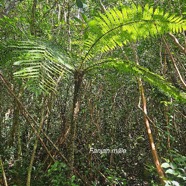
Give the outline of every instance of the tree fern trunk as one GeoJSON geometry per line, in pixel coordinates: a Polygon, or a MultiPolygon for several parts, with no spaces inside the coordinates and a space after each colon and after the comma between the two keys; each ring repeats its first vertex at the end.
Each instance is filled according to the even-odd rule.
{"type": "Polygon", "coordinates": [[[83,73],[78,71],[76,71],[74,75],[74,88],[73,101],[72,112],[70,126],[69,142],[68,151],[68,160],[70,169],[68,177],[69,176],[70,178],[73,174],[74,162],[75,142],[76,136],[76,131],[78,116],[80,105],[80,90],[83,77],[83,73]]]}

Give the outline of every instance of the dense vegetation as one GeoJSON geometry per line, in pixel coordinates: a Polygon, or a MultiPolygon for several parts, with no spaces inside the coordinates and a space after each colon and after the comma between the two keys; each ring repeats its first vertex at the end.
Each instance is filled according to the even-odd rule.
{"type": "Polygon", "coordinates": [[[21,0],[1,0],[0,5],[0,141],[0,186],[44,186],[109,185],[113,186],[118,185],[176,185],[184,186],[186,182],[186,86],[186,16],[186,2],[180,0],[174,1],[167,0],[161,1],[105,0],[21,0]]]}

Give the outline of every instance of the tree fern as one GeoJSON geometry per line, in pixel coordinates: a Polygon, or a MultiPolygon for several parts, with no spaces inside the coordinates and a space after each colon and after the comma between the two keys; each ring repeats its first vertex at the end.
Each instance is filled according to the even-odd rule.
{"type": "MultiPolygon", "coordinates": [[[[148,5],[144,7],[132,5],[131,7],[121,7],[120,9],[114,8],[109,10],[90,21],[88,29],[88,37],[84,43],[84,56],[82,56],[82,61],[76,62],[76,70],[69,64],[70,60],[59,53],[59,51],[52,47],[52,48],[45,43],[43,44],[29,41],[23,42],[19,42],[13,45],[8,43],[7,47],[19,53],[19,59],[14,59],[15,63],[13,64],[20,66],[21,70],[16,72],[15,76],[19,77],[36,79],[39,85],[42,89],[54,91],[57,85],[57,81],[62,77],[64,72],[68,72],[72,73],[86,70],[91,66],[95,66],[101,62],[97,59],[100,54],[106,53],[114,49],[118,46],[122,46],[128,43],[149,37],[155,37],[159,34],[164,34],[170,32],[176,33],[186,29],[186,21],[180,17],[169,13],[164,13],[162,9],[158,8],[154,9],[148,5]]],[[[132,73],[135,75],[141,76],[150,83],[158,87],[169,95],[173,96],[177,99],[185,100],[185,96],[159,76],[151,73],[145,68],[138,66],[132,66],[127,63],[123,63],[121,69],[129,70],[131,66],[132,73]]],[[[110,60],[104,59],[105,62],[110,60]]]]}
{"type": "Polygon", "coordinates": [[[177,16],[173,14],[165,13],[162,9],[158,8],[154,9],[147,4],[144,8],[138,6],[132,5],[132,7],[123,7],[120,9],[114,8],[109,10],[104,14],[98,14],[100,15],[89,22],[89,36],[85,44],[86,53],[84,57],[84,62],[92,58],[98,54],[107,52],[114,49],[118,46],[122,46],[130,42],[136,41],[140,39],[144,39],[148,37],[154,37],[160,34],[164,34],[169,32],[173,32],[175,33],[180,32],[184,29],[186,29],[186,21],[182,19],[182,17],[177,16]]]}

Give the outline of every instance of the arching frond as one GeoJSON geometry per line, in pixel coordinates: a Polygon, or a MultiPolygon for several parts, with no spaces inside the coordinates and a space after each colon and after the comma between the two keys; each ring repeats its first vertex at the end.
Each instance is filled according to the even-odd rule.
{"type": "Polygon", "coordinates": [[[39,44],[35,42],[25,41],[27,42],[19,42],[15,44],[9,44],[7,47],[17,54],[17,58],[16,56],[14,60],[13,58],[14,64],[14,66],[19,66],[22,68],[13,74],[17,77],[26,78],[30,78],[34,79],[40,88],[48,92],[52,92],[56,91],[57,84],[61,77],[63,77],[66,72],[73,72],[73,68],[69,63],[69,59],[61,55],[58,51],[53,48],[50,48],[48,45],[44,44],[39,44]]]}
{"type": "Polygon", "coordinates": [[[150,71],[148,69],[134,63],[130,62],[125,62],[113,60],[114,61],[107,64],[104,64],[104,67],[109,67],[109,68],[113,67],[122,73],[127,73],[134,77],[140,77],[145,81],[156,87],[166,95],[175,99],[182,102],[186,102],[186,93],[182,91],[179,90],[168,82],[161,76],[150,71]]]}
{"type": "Polygon", "coordinates": [[[85,44],[86,53],[84,59],[84,61],[88,60],[94,55],[107,52],[113,49],[118,46],[123,46],[129,42],[136,41],[139,39],[143,39],[149,37],[149,36],[154,37],[160,34],[164,34],[169,32],[173,32],[175,33],[180,32],[184,29],[186,29],[186,21],[182,19],[182,17],[174,15],[175,14],[164,13],[162,9],[158,8],[154,9],[147,4],[144,8],[137,6],[133,5],[130,7],[124,7],[120,9],[115,8],[108,10],[105,14],[101,14],[89,22],[89,36],[85,44]]]}

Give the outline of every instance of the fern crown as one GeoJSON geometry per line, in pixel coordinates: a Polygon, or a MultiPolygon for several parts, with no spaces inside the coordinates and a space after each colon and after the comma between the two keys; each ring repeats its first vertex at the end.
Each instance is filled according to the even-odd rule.
{"type": "Polygon", "coordinates": [[[153,37],[157,36],[159,34],[164,34],[170,32],[176,33],[186,29],[186,21],[182,19],[182,17],[174,15],[170,15],[169,13],[165,13],[161,8],[154,9],[147,4],[143,9],[141,6],[135,6],[134,4],[129,7],[123,7],[120,9],[114,8],[109,10],[104,14],[99,13],[99,16],[89,22],[89,37],[85,43],[85,47],[87,51],[85,57],[85,61],[95,56],[95,54],[107,52],[114,49],[118,46],[122,46],[130,42],[139,40],[140,39],[144,39],[150,36],[153,37]]]}
{"type": "Polygon", "coordinates": [[[20,42],[14,45],[8,45],[8,49],[14,50],[19,53],[19,59],[13,64],[21,67],[21,70],[14,73],[18,77],[36,79],[42,89],[49,91],[55,91],[59,81],[66,73],[70,73],[74,74],[80,70],[82,72],[93,67],[95,67],[103,63],[114,62],[123,72],[128,71],[132,73],[132,75],[139,76],[153,85],[157,86],[162,91],[182,101],[186,101],[186,95],[168,83],[160,76],[150,72],[146,69],[133,63],[124,62],[118,64],[117,61],[122,61],[119,59],[115,59],[106,57],[102,58],[102,54],[107,53],[118,46],[120,47],[130,42],[138,41],[140,39],[144,39],[148,37],[155,37],[155,36],[171,32],[176,33],[186,30],[186,21],[179,16],[172,14],[166,13],[160,8],[154,9],[147,4],[144,8],[140,6],[131,5],[131,7],[114,8],[107,11],[103,14],[101,13],[88,23],[88,37],[84,42],[84,53],[82,56],[82,61],[76,62],[75,66],[72,62],[72,59],[65,57],[64,53],[48,46],[49,45],[30,41],[20,42]],[[97,60],[98,58],[102,60],[97,60]]]}

